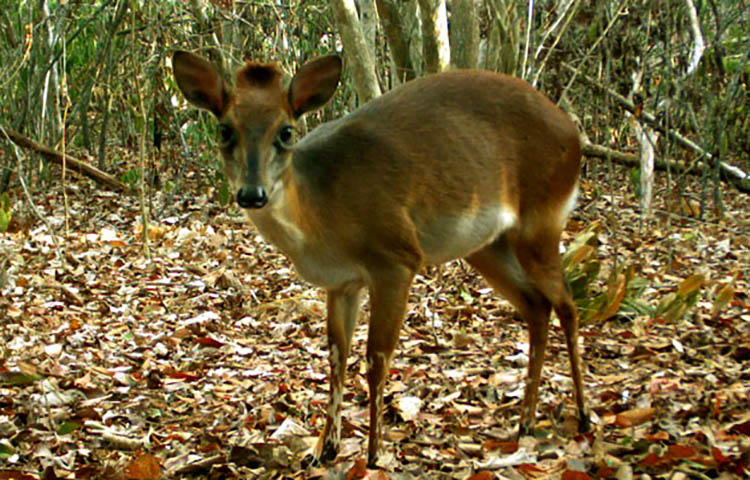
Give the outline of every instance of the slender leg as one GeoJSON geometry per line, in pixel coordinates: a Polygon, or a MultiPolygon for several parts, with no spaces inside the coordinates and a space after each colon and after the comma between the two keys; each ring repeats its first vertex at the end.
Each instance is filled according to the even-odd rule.
{"type": "Polygon", "coordinates": [[[540,298],[536,304],[538,306],[533,313],[526,317],[529,333],[529,353],[528,378],[525,390],[520,419],[519,436],[527,435],[532,433],[536,420],[536,407],[543,364],[548,337],[549,325],[549,314],[551,310],[548,302],[540,298]]]}
{"type": "Polygon", "coordinates": [[[531,433],[535,424],[538,393],[548,336],[550,311],[554,308],[564,329],[571,365],[571,373],[575,387],[577,404],[582,421],[580,426],[584,430],[587,418],[584,413],[584,402],[579,353],[577,344],[578,328],[576,308],[564,283],[557,248],[559,235],[552,234],[545,236],[538,236],[532,240],[522,241],[517,237],[504,236],[491,245],[466,259],[487,279],[491,286],[513,304],[527,323],[529,331],[530,356],[527,382],[521,412],[519,435],[531,433]]]}
{"type": "Polygon", "coordinates": [[[329,358],[331,368],[330,379],[329,402],[324,429],[319,437],[316,449],[316,457],[324,462],[334,460],[339,450],[341,435],[341,413],[346,364],[351,344],[351,340],[359,309],[360,288],[354,288],[332,291],[328,291],[327,310],[327,319],[329,358]]]}
{"type": "Polygon", "coordinates": [[[565,335],[570,364],[571,377],[574,383],[575,397],[580,421],[579,430],[583,432],[589,430],[589,419],[585,409],[585,401],[583,393],[583,385],[580,355],[578,345],[578,315],[577,310],[564,279],[561,262],[558,250],[559,246],[559,234],[555,232],[547,235],[538,234],[534,239],[518,240],[514,247],[520,262],[531,281],[541,292],[554,310],[558,317],[565,335]]]}
{"type": "Polygon", "coordinates": [[[569,358],[572,378],[574,383],[576,401],[580,423],[579,424],[579,432],[585,432],[590,430],[590,420],[585,408],[585,403],[583,391],[583,385],[580,356],[578,344],[579,329],[577,309],[569,293],[566,288],[564,300],[559,304],[554,307],[556,313],[560,321],[565,335],[569,358]]]}
{"type": "Polygon", "coordinates": [[[375,467],[382,433],[383,389],[391,358],[397,343],[407,304],[408,292],[414,273],[404,268],[395,268],[374,278],[371,287],[371,318],[369,326],[367,350],[368,374],[368,382],[370,393],[370,427],[368,447],[368,466],[375,467]]]}

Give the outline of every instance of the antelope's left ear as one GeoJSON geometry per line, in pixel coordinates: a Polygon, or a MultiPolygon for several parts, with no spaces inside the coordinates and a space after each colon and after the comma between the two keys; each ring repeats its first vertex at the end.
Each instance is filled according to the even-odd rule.
{"type": "Polygon", "coordinates": [[[207,61],[197,55],[183,51],[178,51],[173,54],[172,62],[174,75],[178,86],[188,101],[198,107],[209,110],[217,117],[221,117],[227,107],[229,96],[229,92],[221,76],[215,67],[207,61]]]}
{"type": "Polygon", "coordinates": [[[330,55],[313,60],[303,65],[295,75],[289,87],[288,98],[295,119],[306,113],[319,109],[327,103],[333,95],[338,85],[342,69],[342,59],[336,55],[330,55]]]}

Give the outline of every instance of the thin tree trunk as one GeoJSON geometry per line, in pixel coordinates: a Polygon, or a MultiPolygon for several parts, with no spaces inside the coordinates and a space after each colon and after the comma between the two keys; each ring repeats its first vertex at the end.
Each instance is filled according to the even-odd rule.
{"type": "Polygon", "coordinates": [[[396,76],[401,83],[415,78],[415,70],[411,59],[410,50],[410,37],[405,28],[404,20],[395,0],[377,0],[376,3],[383,30],[389,46],[392,57],[396,67],[396,76]]]}
{"type": "Polygon", "coordinates": [[[374,53],[369,49],[357,16],[354,0],[333,0],[331,4],[336,22],[340,32],[348,65],[355,82],[355,87],[361,103],[365,103],[381,94],[375,71],[374,53]]]}
{"type": "Polygon", "coordinates": [[[378,14],[375,3],[375,0],[357,0],[357,4],[359,7],[359,16],[364,37],[370,51],[374,53],[376,52],[376,34],[378,19],[378,14]]]}
{"type": "Polygon", "coordinates": [[[700,22],[693,0],[686,0],[686,4],[690,21],[691,29],[694,38],[694,42],[689,63],[685,76],[692,74],[697,68],[705,49],[705,43],[701,31],[700,22]]]}
{"type": "Polygon", "coordinates": [[[450,65],[450,47],[448,31],[446,5],[445,0],[419,0],[419,4],[421,12],[423,39],[423,46],[425,66],[425,72],[433,73],[445,70],[450,65]]]}
{"type": "Polygon", "coordinates": [[[479,41],[479,28],[475,0],[452,0],[451,33],[450,37],[451,57],[451,61],[455,67],[465,69],[476,68],[478,63],[479,41]]]}

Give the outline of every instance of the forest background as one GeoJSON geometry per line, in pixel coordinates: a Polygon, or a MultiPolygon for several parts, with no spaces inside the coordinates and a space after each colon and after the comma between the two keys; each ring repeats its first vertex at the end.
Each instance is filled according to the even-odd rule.
{"type": "Polygon", "coordinates": [[[0,406],[0,478],[547,478],[732,478],[748,474],[750,462],[750,200],[750,92],[750,5],[744,0],[512,0],[160,1],[0,0],[0,406]],[[427,269],[417,279],[386,395],[387,450],[382,471],[367,471],[360,463],[367,429],[363,350],[367,322],[361,321],[348,371],[344,451],[330,468],[304,469],[300,460],[324,421],[327,365],[323,293],[298,279],[285,258],[261,239],[233,203],[216,151],[216,126],[210,115],[188,107],[175,86],[169,58],[176,49],[195,51],[229,72],[247,60],[274,61],[288,74],[312,57],[339,51],[345,58],[345,75],[332,104],[301,124],[302,133],[416,77],[451,68],[484,68],[523,77],[568,112],[580,127],[585,156],[579,204],[564,233],[566,274],[581,312],[586,389],[597,427],[588,437],[571,434],[572,401],[561,332],[553,330],[540,396],[540,434],[529,445],[513,442],[525,370],[525,326],[462,261],[427,269]]]}

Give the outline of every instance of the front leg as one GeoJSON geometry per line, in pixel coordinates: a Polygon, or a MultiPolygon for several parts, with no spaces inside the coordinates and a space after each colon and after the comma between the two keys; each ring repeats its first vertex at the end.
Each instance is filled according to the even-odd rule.
{"type": "Polygon", "coordinates": [[[330,366],[331,366],[330,379],[329,402],[326,414],[326,424],[318,439],[315,455],[322,463],[334,460],[339,450],[341,435],[341,413],[344,383],[347,359],[350,350],[351,340],[359,309],[360,287],[351,287],[346,289],[328,291],[327,304],[327,330],[330,366]]]}
{"type": "Polygon", "coordinates": [[[370,398],[370,426],[368,448],[368,466],[375,469],[382,432],[383,393],[390,362],[398,340],[406,309],[409,289],[414,273],[404,268],[395,268],[394,270],[374,277],[370,292],[371,300],[371,318],[369,326],[367,350],[368,374],[368,382],[370,398]]]}

